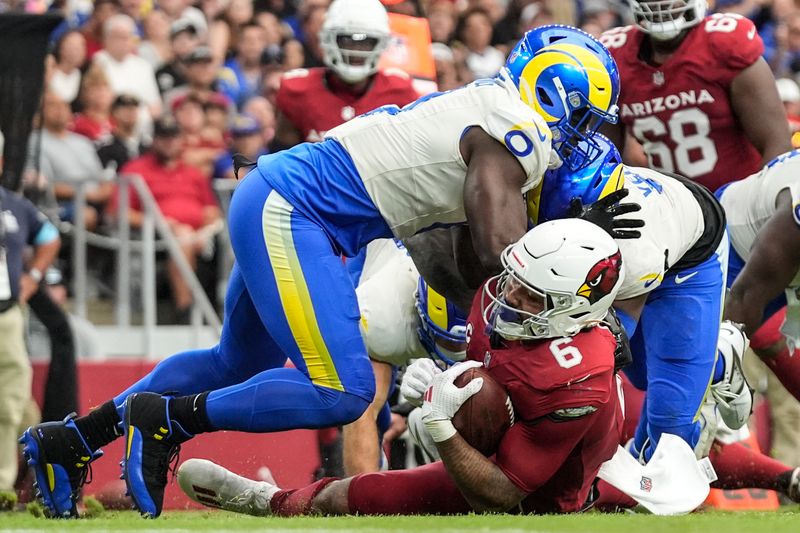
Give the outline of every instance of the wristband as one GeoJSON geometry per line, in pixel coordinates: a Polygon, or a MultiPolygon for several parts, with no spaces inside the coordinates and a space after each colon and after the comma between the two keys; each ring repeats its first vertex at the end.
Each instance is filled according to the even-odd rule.
{"type": "Polygon", "coordinates": [[[453,437],[457,432],[450,419],[442,419],[425,421],[423,418],[426,429],[433,440],[438,443],[445,441],[453,437]]]}
{"type": "Polygon", "coordinates": [[[41,282],[43,276],[42,272],[38,269],[34,267],[34,268],[29,269],[27,273],[37,284],[41,282]]]}

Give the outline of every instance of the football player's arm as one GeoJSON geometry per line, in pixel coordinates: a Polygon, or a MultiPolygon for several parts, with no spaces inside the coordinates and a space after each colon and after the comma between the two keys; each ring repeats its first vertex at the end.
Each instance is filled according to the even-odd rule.
{"type": "Polygon", "coordinates": [[[276,131],[274,140],[270,148],[272,152],[278,151],[292,147],[302,142],[301,133],[293,123],[289,119],[287,116],[278,110],[276,120],[276,131]]]}
{"type": "Polygon", "coordinates": [[[766,61],[760,56],[754,63],[743,70],[733,79],[731,86],[731,102],[734,113],[748,138],[760,153],[764,164],[781,154],[791,150],[790,140],[791,136],[784,108],[778,95],[774,77],[766,61]]]}
{"type": "Polygon", "coordinates": [[[445,227],[417,234],[402,241],[406,247],[421,277],[436,291],[461,309],[466,310],[470,308],[474,290],[469,287],[460,273],[454,257],[451,231],[445,227]]]}
{"type": "Polygon", "coordinates": [[[464,204],[467,221],[470,227],[473,247],[486,273],[486,277],[502,270],[500,254],[508,245],[514,243],[525,234],[527,227],[527,217],[521,189],[526,180],[526,175],[520,163],[503,144],[497,141],[480,128],[472,127],[461,139],[461,152],[467,164],[467,170],[464,191],[464,204]]]}
{"type": "Polygon", "coordinates": [[[458,270],[465,284],[471,287],[472,295],[480,287],[486,278],[496,273],[495,272],[489,273],[484,269],[480,260],[473,246],[472,236],[468,226],[451,227],[451,232],[453,236],[453,252],[458,270]]]}
{"type": "Polygon", "coordinates": [[[763,312],[768,302],[782,293],[796,275],[800,265],[800,228],[793,215],[791,195],[787,189],[778,195],[776,212],[759,232],[747,263],[731,288],[730,293],[725,303],[725,318],[745,325],[745,330],[748,335],[752,336],[761,324],[763,312]]]}
{"type": "Polygon", "coordinates": [[[467,443],[460,434],[457,433],[451,438],[436,445],[447,471],[466,500],[476,512],[506,512],[520,503],[529,494],[522,490],[509,479],[498,466],[467,443]]]}

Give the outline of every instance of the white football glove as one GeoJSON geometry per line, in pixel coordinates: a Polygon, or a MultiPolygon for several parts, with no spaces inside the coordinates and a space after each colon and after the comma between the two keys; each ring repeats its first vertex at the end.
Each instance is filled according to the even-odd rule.
{"type": "Polygon", "coordinates": [[[422,358],[416,360],[406,368],[402,381],[400,392],[402,396],[407,402],[416,407],[421,407],[424,395],[431,383],[434,377],[443,371],[429,358],[422,358]]]}
{"type": "Polygon", "coordinates": [[[435,442],[442,442],[454,436],[457,431],[452,423],[452,418],[464,402],[480,390],[484,379],[478,378],[474,379],[462,388],[455,386],[453,382],[459,375],[470,369],[484,366],[480,362],[474,361],[457,363],[445,371],[435,376],[425,394],[422,409],[422,419],[428,432],[435,442]]]}

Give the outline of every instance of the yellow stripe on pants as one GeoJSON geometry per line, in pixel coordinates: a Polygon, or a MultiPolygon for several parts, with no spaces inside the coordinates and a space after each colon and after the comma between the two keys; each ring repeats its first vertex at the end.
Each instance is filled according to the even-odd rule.
{"type": "Polygon", "coordinates": [[[291,227],[291,218],[293,207],[275,191],[271,191],[262,211],[262,227],[267,250],[283,309],[293,336],[299,348],[306,365],[309,376],[314,384],[340,391],[344,390],[332,359],[320,331],[309,292],[295,248],[291,227]]]}

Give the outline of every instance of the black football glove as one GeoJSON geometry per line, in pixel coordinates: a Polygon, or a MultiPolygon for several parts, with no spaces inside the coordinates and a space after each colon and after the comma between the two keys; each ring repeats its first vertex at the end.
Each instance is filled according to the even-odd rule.
{"type": "Polygon", "coordinates": [[[641,210],[641,205],[634,203],[618,203],[630,193],[627,189],[620,189],[593,203],[585,206],[579,198],[574,198],[570,204],[569,213],[570,217],[583,219],[600,227],[616,239],[635,239],[641,237],[640,231],[630,228],[642,228],[645,224],[642,219],[618,218],[619,216],[641,210]]]}

